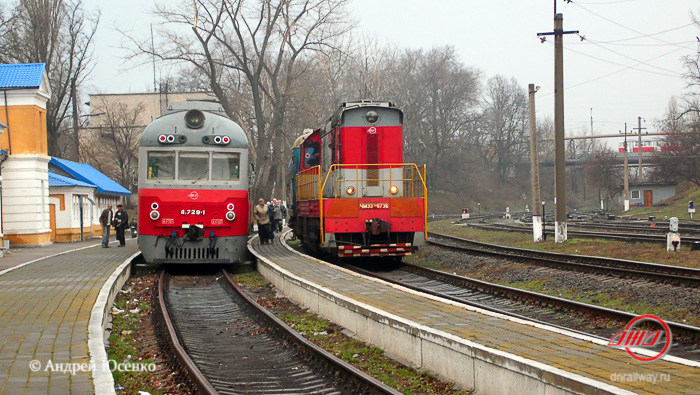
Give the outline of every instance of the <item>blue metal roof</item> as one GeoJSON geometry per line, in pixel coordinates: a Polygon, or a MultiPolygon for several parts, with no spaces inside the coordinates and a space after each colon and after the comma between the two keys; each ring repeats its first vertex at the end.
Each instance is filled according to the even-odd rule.
{"type": "Polygon", "coordinates": [[[109,195],[124,196],[130,196],[132,193],[111,179],[88,164],[78,163],[63,159],[52,157],[50,163],[79,180],[93,185],[97,187],[98,192],[109,195]]]}
{"type": "Polygon", "coordinates": [[[67,177],[51,172],[48,173],[49,183],[49,187],[70,187],[77,186],[84,187],[97,188],[97,186],[92,184],[83,182],[72,178],[67,177]]]}
{"type": "Polygon", "coordinates": [[[41,84],[45,68],[45,63],[35,63],[33,64],[0,64],[0,89],[27,88],[39,88],[41,84]]]}

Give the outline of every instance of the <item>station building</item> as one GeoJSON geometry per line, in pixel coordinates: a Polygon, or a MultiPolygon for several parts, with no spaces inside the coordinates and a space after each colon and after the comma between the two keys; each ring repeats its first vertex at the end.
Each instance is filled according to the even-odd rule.
{"type": "Polygon", "coordinates": [[[107,204],[131,193],[123,188],[119,189],[104,180],[105,176],[93,169],[83,168],[81,164],[69,164],[60,159],[49,157],[47,147],[46,104],[52,95],[44,64],[0,64],[0,121],[3,125],[0,130],[0,238],[5,246],[9,243],[22,245],[41,246],[50,244],[54,241],[73,241],[87,230],[92,236],[97,235],[95,227],[99,218],[94,212],[107,204]],[[94,172],[99,173],[102,177],[89,177],[94,172]],[[83,213],[83,227],[80,226],[80,213],[83,213]],[[56,171],[49,172],[50,162],[56,171]],[[76,172],[75,168],[81,168],[81,172],[76,172]]]}

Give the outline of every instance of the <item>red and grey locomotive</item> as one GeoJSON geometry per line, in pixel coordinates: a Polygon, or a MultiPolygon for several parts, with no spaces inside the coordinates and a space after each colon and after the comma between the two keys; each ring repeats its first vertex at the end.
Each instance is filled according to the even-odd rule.
{"type": "Polygon", "coordinates": [[[245,251],[248,232],[249,204],[248,181],[248,141],[242,129],[225,115],[219,104],[211,102],[185,102],[173,104],[167,113],[147,126],[142,136],[139,152],[139,200],[138,243],[146,262],[171,263],[226,264],[238,261],[245,251]]]}
{"type": "Polygon", "coordinates": [[[299,152],[293,154],[297,162],[296,184],[293,193],[295,219],[294,232],[311,250],[321,250],[339,258],[366,256],[390,256],[399,257],[410,254],[426,241],[427,215],[427,190],[425,182],[426,167],[403,162],[403,112],[392,103],[372,101],[343,103],[325,126],[312,132],[299,146],[299,152]]]}

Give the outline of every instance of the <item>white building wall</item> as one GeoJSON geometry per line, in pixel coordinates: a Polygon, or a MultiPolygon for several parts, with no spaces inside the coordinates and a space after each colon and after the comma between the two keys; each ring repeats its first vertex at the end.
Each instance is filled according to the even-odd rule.
{"type": "Polygon", "coordinates": [[[97,210],[96,205],[94,207],[86,197],[95,201],[94,188],[84,187],[51,187],[51,195],[62,194],[65,204],[65,211],[60,211],[60,200],[55,197],[49,199],[49,203],[54,204],[56,208],[56,225],[57,229],[80,229],[79,199],[77,195],[83,195],[83,201],[84,219],[83,226],[86,227],[99,224],[99,213],[95,214],[97,210]]]}
{"type": "Polygon", "coordinates": [[[48,208],[49,193],[48,182],[48,163],[51,157],[40,155],[13,155],[8,157],[2,165],[3,183],[2,187],[3,215],[3,230],[5,235],[22,234],[37,234],[50,232],[50,228],[48,208]]]}

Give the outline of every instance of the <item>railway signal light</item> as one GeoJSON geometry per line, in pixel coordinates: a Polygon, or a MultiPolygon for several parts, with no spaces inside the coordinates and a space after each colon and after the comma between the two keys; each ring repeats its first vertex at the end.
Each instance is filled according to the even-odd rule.
{"type": "Polygon", "coordinates": [[[694,207],[694,203],[693,201],[689,201],[689,209],[693,209],[694,207]]]}

